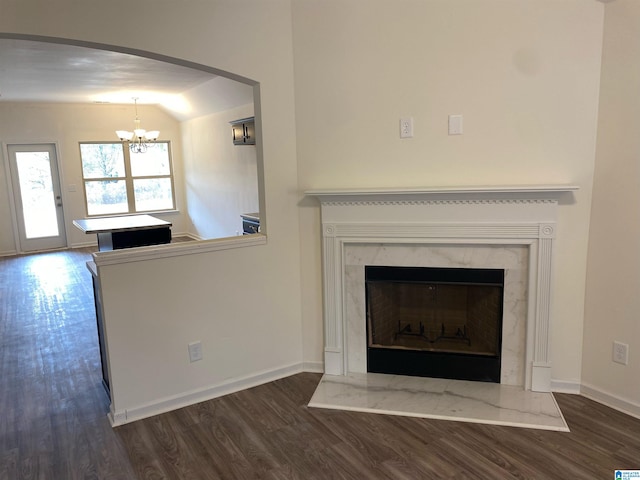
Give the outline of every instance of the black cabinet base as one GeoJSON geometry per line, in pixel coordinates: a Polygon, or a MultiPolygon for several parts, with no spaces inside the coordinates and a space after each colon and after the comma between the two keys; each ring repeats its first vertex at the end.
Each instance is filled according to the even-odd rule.
{"type": "Polygon", "coordinates": [[[135,247],[171,243],[171,231],[170,227],[161,227],[159,228],[153,228],[134,230],[128,230],[109,232],[104,232],[98,233],[98,245],[100,251],[105,251],[135,247]]]}

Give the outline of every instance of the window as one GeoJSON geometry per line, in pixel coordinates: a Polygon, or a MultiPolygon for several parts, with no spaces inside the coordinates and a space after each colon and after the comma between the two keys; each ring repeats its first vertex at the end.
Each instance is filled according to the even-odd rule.
{"type": "Polygon", "coordinates": [[[133,213],[175,209],[173,182],[169,142],[152,142],[145,153],[136,153],[129,151],[128,144],[119,142],[110,143],[80,142],[80,148],[87,212],[88,216],[133,213]]]}

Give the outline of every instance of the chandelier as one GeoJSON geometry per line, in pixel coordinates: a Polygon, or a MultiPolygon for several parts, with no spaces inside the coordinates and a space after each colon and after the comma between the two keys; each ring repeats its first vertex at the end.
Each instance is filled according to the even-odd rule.
{"type": "Polygon", "coordinates": [[[117,130],[116,133],[122,142],[129,142],[130,151],[134,153],[145,153],[150,144],[156,140],[159,135],[159,131],[156,130],[152,131],[147,131],[141,128],[137,110],[137,102],[138,98],[134,97],[135,114],[134,129],[133,131],[117,130]]]}

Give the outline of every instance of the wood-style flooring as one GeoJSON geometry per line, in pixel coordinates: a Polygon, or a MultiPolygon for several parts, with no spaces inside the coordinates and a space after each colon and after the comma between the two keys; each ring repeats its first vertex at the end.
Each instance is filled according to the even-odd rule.
{"type": "Polygon", "coordinates": [[[198,479],[612,479],[615,469],[640,469],[640,421],[579,396],[556,395],[571,431],[567,433],[307,408],[307,404],[321,376],[317,374],[303,373],[255,388],[112,429],[107,421],[108,400],[102,388],[90,276],[85,266],[90,249],[0,258],[0,480],[37,479],[198,479]]]}

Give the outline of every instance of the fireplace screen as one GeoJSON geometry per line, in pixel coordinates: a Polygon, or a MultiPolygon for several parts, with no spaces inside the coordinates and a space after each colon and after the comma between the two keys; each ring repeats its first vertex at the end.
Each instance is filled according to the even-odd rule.
{"type": "MultiPolygon", "coordinates": [[[[378,267],[366,266],[367,331],[369,352],[383,351],[381,355],[389,362],[398,364],[426,360],[420,357],[402,357],[403,351],[434,352],[439,356],[430,359],[440,364],[446,363],[446,354],[498,359],[498,372],[501,341],[504,271],[495,269],[432,268],[404,267],[378,267]]],[[[386,371],[386,366],[383,373],[400,373],[404,372],[386,371]]],[[[455,364],[461,360],[457,359],[450,362],[455,364]]],[[[454,374],[451,378],[460,377],[454,374]]]]}

